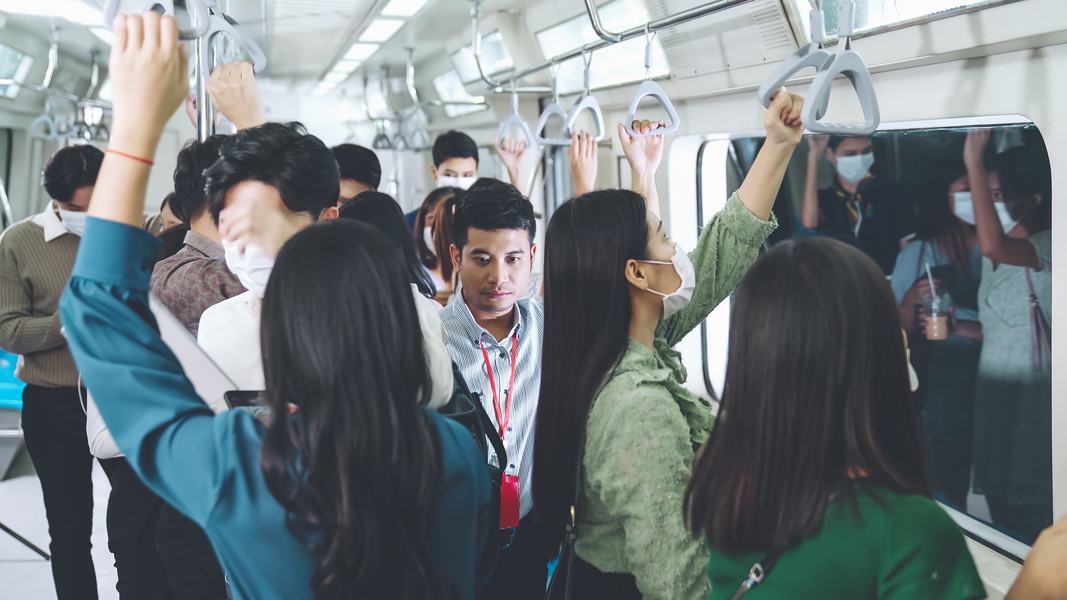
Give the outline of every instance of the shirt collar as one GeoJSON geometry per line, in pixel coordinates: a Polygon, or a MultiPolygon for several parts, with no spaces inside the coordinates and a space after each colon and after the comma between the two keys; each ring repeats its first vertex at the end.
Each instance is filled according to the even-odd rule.
{"type": "MultiPolygon", "coordinates": [[[[497,342],[494,337],[477,323],[469,309],[463,296],[461,287],[457,286],[456,293],[458,297],[455,299],[456,311],[460,317],[465,337],[477,346],[483,341],[488,344],[499,345],[504,342],[497,342]]],[[[515,322],[505,341],[512,336],[516,338],[524,322],[522,312],[519,308],[519,302],[515,303],[513,311],[515,322]]]]}
{"type": "Polygon", "coordinates": [[[34,216],[32,221],[43,228],[44,232],[44,239],[46,243],[54,240],[65,234],[70,233],[62,223],[54,208],[54,204],[50,201],[44,211],[34,216]]]}
{"type": "Polygon", "coordinates": [[[184,243],[208,257],[217,260],[225,260],[225,253],[223,247],[206,236],[190,230],[185,234],[184,243]]]}

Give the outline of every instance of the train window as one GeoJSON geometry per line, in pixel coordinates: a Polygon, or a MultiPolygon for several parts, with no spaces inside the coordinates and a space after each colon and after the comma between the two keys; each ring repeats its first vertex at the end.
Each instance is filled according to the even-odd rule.
{"type": "MultiPolygon", "coordinates": [[[[767,248],[784,240],[818,235],[835,237],[860,248],[882,268],[896,297],[920,385],[912,400],[921,414],[931,478],[937,500],[960,512],[959,523],[985,523],[969,529],[1008,554],[1021,557],[1040,531],[1052,523],[1051,371],[1050,358],[1052,223],[1051,175],[1046,145],[1037,127],[1019,117],[983,119],[982,126],[939,126],[880,131],[868,138],[808,136],[794,155],[774,208],[780,227],[767,241],[767,248]],[[970,165],[985,164],[988,176],[979,185],[980,171],[970,165]]],[[[763,140],[753,137],[707,140],[698,155],[698,210],[710,217],[708,196],[721,197],[747,173],[763,140]]],[[[704,343],[705,377],[712,394],[722,382],[727,322],[714,313],[708,322],[715,341],[704,343]]]]}
{"type": "MultiPolygon", "coordinates": [[[[451,70],[434,78],[433,83],[439,97],[446,102],[464,102],[469,101],[473,102],[476,98],[468,93],[457,71],[451,70]]],[[[446,104],[444,108],[448,117],[456,117],[487,109],[487,105],[468,105],[446,104]]]]}
{"type": "MultiPolygon", "coordinates": [[[[31,56],[0,43],[0,79],[9,79],[19,82],[24,81],[30,70],[33,60],[31,56]]],[[[0,85],[0,96],[11,99],[16,98],[20,86],[15,85],[0,85]]]]}
{"type": "MultiPolygon", "coordinates": [[[[482,68],[488,76],[494,75],[510,70],[514,67],[514,62],[505,44],[501,33],[497,31],[483,36],[481,42],[481,54],[482,68]]],[[[473,83],[481,78],[474,55],[472,45],[468,45],[451,54],[451,60],[463,83],[473,83]]]]}
{"type": "MultiPolygon", "coordinates": [[[[855,0],[853,32],[864,33],[900,25],[931,17],[949,16],[953,13],[1007,3],[1015,0],[926,0],[909,2],[897,0],[855,0]]],[[[832,36],[837,34],[839,7],[837,2],[823,1],[822,6],[826,33],[832,36]]],[[[814,0],[793,0],[796,14],[807,14],[814,0]]],[[[806,19],[799,19],[800,24],[806,31],[811,27],[806,19]]]]}
{"type": "MultiPolygon", "coordinates": [[[[638,81],[645,78],[644,62],[645,42],[643,36],[611,45],[594,53],[590,67],[591,88],[598,88],[638,81]]],[[[537,33],[536,37],[544,56],[556,56],[589,43],[599,40],[590,23],[588,16],[583,14],[537,33]]],[[[599,8],[599,13],[606,29],[620,31],[643,25],[651,19],[649,13],[642,0],[616,0],[599,8]]],[[[584,88],[584,65],[582,57],[561,63],[558,79],[559,91],[563,94],[576,93],[584,88]]],[[[662,45],[657,38],[653,40],[653,50],[651,76],[656,77],[670,75],[670,66],[662,45]]]]}

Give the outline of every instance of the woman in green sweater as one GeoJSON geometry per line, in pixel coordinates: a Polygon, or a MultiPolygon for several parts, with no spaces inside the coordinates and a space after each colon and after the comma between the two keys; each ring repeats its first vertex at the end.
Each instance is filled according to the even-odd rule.
{"type": "Polygon", "coordinates": [[[533,477],[535,506],[550,545],[559,545],[575,496],[574,471],[580,459],[584,468],[577,511],[577,572],[572,597],[692,599],[708,595],[710,587],[705,572],[708,550],[688,534],[682,516],[682,498],[695,448],[707,439],[713,420],[710,404],[682,387],[687,375],[673,346],[698,325],[733,288],[756,257],[760,245],[775,226],[770,211],[793,149],[801,138],[800,113],[802,98],[781,91],[763,115],[768,137],[740,189],[704,228],[697,250],[688,256],[670,241],[656,213],[655,194],[649,193],[649,207],[640,195],[622,190],[595,191],[567,201],[554,215],[546,234],[545,327],[533,477]]]}
{"type": "Polygon", "coordinates": [[[908,362],[894,295],[879,266],[855,247],[823,237],[782,243],[758,260],[739,284],[732,303],[727,373],[717,425],[695,462],[684,508],[694,535],[707,538],[711,554],[708,569],[712,599],[821,599],[826,598],[959,600],[986,596],[959,527],[930,497],[920,422],[910,398],[908,362]]]}

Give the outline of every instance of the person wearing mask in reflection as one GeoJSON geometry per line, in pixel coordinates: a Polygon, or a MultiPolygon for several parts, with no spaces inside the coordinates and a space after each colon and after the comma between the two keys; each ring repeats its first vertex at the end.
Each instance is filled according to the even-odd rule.
{"type": "Polygon", "coordinates": [[[1038,146],[1026,145],[1010,148],[997,155],[993,172],[987,172],[983,158],[991,132],[987,129],[969,131],[963,152],[972,194],[976,230],[984,259],[978,299],[984,342],[979,363],[975,407],[973,490],[985,496],[994,523],[1011,530],[1028,543],[1052,522],[1051,372],[1050,343],[1052,313],[1051,232],[1051,173],[1047,154],[1038,146]]]}
{"type": "Polygon", "coordinates": [[[728,600],[738,591],[748,598],[884,600],[963,600],[987,597],[960,526],[931,498],[920,421],[908,391],[913,388],[895,298],[879,267],[860,250],[834,239],[810,238],[783,241],[756,261],[735,290],[730,318],[728,366],[716,426],[695,459],[683,509],[692,534],[705,540],[711,555],[706,567],[711,587],[710,600],[728,600]],[[750,583],[750,573],[758,562],[764,576],[750,583]]]}
{"type": "MultiPolygon", "coordinates": [[[[417,212],[414,228],[412,233],[419,259],[427,273],[431,277],[438,294],[446,293],[445,297],[449,296],[454,288],[451,278],[452,267],[446,244],[444,254],[437,249],[434,236],[436,227],[439,203],[449,202],[449,225],[451,221],[451,210],[454,206],[454,199],[462,190],[452,187],[435,188],[425,199],[417,212]],[[443,260],[438,259],[443,256],[443,260]]],[[[449,246],[451,243],[451,234],[449,233],[449,246]]]]}
{"type": "Polygon", "coordinates": [[[915,396],[916,404],[922,411],[924,429],[931,452],[933,481],[936,491],[943,493],[959,510],[965,510],[970,481],[975,382],[982,343],[982,332],[978,311],[977,294],[981,278],[982,258],[974,223],[974,215],[968,178],[962,160],[942,160],[932,166],[927,177],[917,188],[918,212],[915,237],[898,255],[891,279],[891,285],[900,308],[901,327],[908,333],[921,384],[915,396]],[[935,295],[941,312],[936,323],[928,313],[935,295]]]}
{"type": "Polygon", "coordinates": [[[770,210],[796,145],[801,139],[801,98],[779,89],[763,118],[768,137],[740,188],[703,229],[695,251],[688,254],[669,238],[659,216],[659,200],[653,183],[663,149],[662,136],[630,138],[619,125],[623,149],[634,173],[635,191],[599,190],[568,200],[553,215],[546,234],[545,325],[542,374],[534,453],[534,501],[549,547],[559,547],[577,495],[577,535],[571,583],[573,597],[670,599],[707,597],[711,589],[706,574],[708,550],[686,532],[681,501],[696,448],[707,439],[713,423],[712,404],[685,389],[686,372],[674,345],[701,323],[732,290],[755,259],[764,240],[777,225],[770,210]],[[575,469],[581,464],[580,490],[575,490],[575,469]],[[596,591],[612,590],[604,597],[596,591]]]}
{"type": "MultiPolygon", "coordinates": [[[[58,600],[97,598],[97,582],[91,552],[93,506],[92,463],[82,399],[86,395],[62,330],[58,302],[72,270],[86,222],[86,214],[104,154],[90,144],[62,148],[50,158],[42,173],[42,184],[51,199],[44,211],[9,227],[0,237],[0,349],[19,355],[15,375],[27,384],[23,391],[22,426],[26,447],[41,484],[50,536],[51,566],[58,600]]],[[[119,576],[117,587],[122,598],[164,599],[171,597],[155,547],[153,523],[160,503],[142,486],[123,457],[99,461],[113,486],[108,509],[108,546],[114,554],[119,576]]]]}
{"type": "Polygon", "coordinates": [[[309,134],[298,124],[269,123],[232,135],[220,148],[220,158],[205,173],[209,211],[220,232],[226,264],[248,291],[207,308],[200,319],[198,343],[241,390],[264,390],[265,381],[260,350],[260,313],[263,297],[275,258],[285,241],[312,223],[338,217],[339,169],[329,149],[316,137],[309,134]]]}
{"type": "Polygon", "coordinates": [[[808,157],[801,211],[801,225],[808,230],[854,244],[873,258],[887,276],[891,273],[903,240],[914,232],[914,208],[907,190],[899,183],[872,174],[871,169],[875,161],[870,137],[808,136],[808,157]],[[834,166],[835,174],[831,185],[821,190],[817,188],[819,160],[824,157],[834,166]]]}
{"type": "MultiPolygon", "coordinates": [[[[479,151],[477,145],[471,137],[464,133],[455,130],[451,130],[436,137],[432,150],[431,176],[434,180],[434,187],[438,189],[448,187],[466,191],[476,181],[479,164],[479,151]]],[[[430,200],[429,195],[422,208],[405,214],[407,222],[415,234],[419,234],[416,224],[417,217],[425,208],[425,203],[430,200]]]]}
{"type": "Polygon", "coordinates": [[[346,201],[365,191],[377,191],[381,178],[381,166],[378,158],[372,150],[355,144],[342,144],[331,148],[340,170],[340,192],[337,204],[338,208],[346,201]]]}

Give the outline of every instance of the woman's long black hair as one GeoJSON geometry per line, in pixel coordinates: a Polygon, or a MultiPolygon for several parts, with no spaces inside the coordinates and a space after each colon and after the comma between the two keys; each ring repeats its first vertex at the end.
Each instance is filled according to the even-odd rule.
{"type": "Polygon", "coordinates": [[[854,482],[863,487],[881,486],[899,493],[931,495],[923,458],[924,441],[919,418],[911,400],[905,349],[894,294],[879,267],[859,249],[837,240],[816,237],[780,243],[755,262],[734,292],[729,333],[728,367],[718,418],[707,443],[697,455],[683,505],[693,535],[706,535],[713,546],[724,553],[763,552],[790,546],[820,527],[828,504],[835,493],[852,494],[854,482]]]}
{"type": "Polygon", "coordinates": [[[544,294],[545,318],[540,396],[536,420],[533,477],[534,501],[549,549],[558,548],[574,497],[574,472],[582,450],[578,443],[595,397],[627,347],[631,307],[625,271],[627,259],[646,259],[649,236],[646,202],[639,194],[624,190],[599,190],[581,196],[564,203],[551,218],[546,235],[544,294]]]}
{"type": "Polygon", "coordinates": [[[410,276],[410,283],[415,283],[421,294],[432,299],[437,292],[432,279],[422,266],[418,258],[415,245],[399,205],[390,195],[375,191],[365,191],[344,203],[339,210],[339,217],[349,218],[372,225],[384,234],[399,247],[403,255],[403,260],[410,276]]]}
{"type": "Polygon", "coordinates": [[[950,259],[953,265],[963,273],[969,272],[973,246],[967,245],[967,233],[974,230],[974,226],[966,223],[957,218],[949,202],[948,193],[949,187],[956,181],[967,176],[966,169],[961,159],[944,159],[937,162],[930,168],[926,177],[916,189],[916,197],[918,201],[918,211],[916,221],[916,239],[937,243],[950,259]]]}
{"type": "Polygon", "coordinates": [[[455,596],[448,579],[434,568],[427,551],[428,534],[441,488],[440,442],[429,416],[419,407],[421,390],[431,389],[423,348],[422,335],[406,269],[393,243],[374,227],[345,219],[314,224],[293,237],[280,251],[263,299],[261,332],[268,403],[276,416],[265,435],[260,463],[270,490],[287,511],[289,527],[298,536],[298,523],[307,523],[316,533],[315,548],[319,561],[310,583],[315,599],[368,598],[436,599],[455,596]],[[292,417],[285,418],[289,404],[299,407],[292,417]]]}

